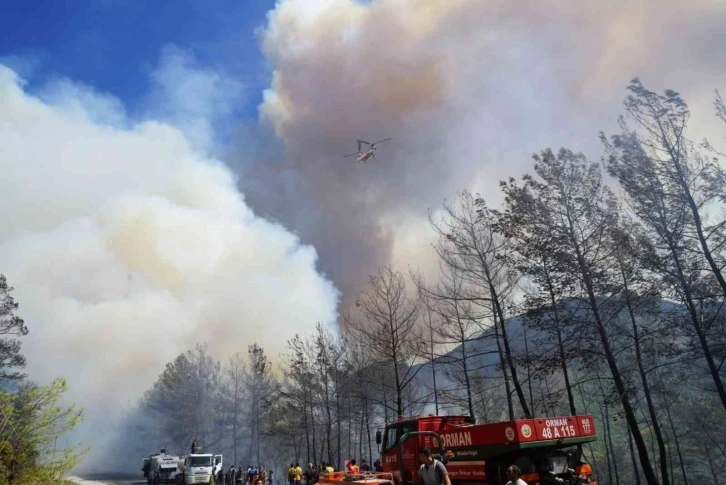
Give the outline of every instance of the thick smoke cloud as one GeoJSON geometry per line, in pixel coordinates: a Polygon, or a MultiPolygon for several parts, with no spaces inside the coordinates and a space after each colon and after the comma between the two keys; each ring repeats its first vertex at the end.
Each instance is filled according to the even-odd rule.
{"type": "Polygon", "coordinates": [[[200,342],[208,342],[211,354],[222,361],[235,352],[245,352],[248,344],[259,342],[274,359],[284,347],[285,337],[312,330],[317,322],[334,326],[338,293],[332,283],[316,271],[317,252],[281,226],[256,216],[247,206],[228,167],[193,150],[181,130],[157,121],[136,122],[125,114],[119,101],[68,81],[58,81],[47,87],[39,97],[26,93],[16,73],[0,65],[0,191],[3,195],[3,209],[0,213],[0,269],[16,289],[14,293],[31,333],[22,340],[30,378],[41,383],[62,375],[69,378],[69,400],[87,408],[88,416],[76,439],[93,446],[93,452],[103,452],[104,438],[113,438],[114,416],[152,385],[168,361],[200,342]]]}
{"type": "Polygon", "coordinates": [[[432,235],[426,224],[426,212],[462,189],[476,190],[496,204],[499,200],[497,181],[529,170],[531,154],[547,146],[567,145],[596,159],[603,153],[597,138],[599,130],[613,131],[628,81],[636,75],[655,91],[671,87],[684,93],[701,118],[693,123],[708,129],[713,89],[718,88],[726,55],[718,46],[726,45],[726,6],[717,0],[697,0],[687,5],[669,0],[589,2],[555,0],[540,2],[501,0],[375,0],[363,3],[352,0],[281,0],[269,15],[261,37],[262,48],[273,68],[272,82],[259,109],[263,127],[271,130],[282,140],[285,155],[251,152],[247,137],[241,137],[237,155],[229,162],[242,168],[244,188],[252,206],[289,224],[320,251],[322,267],[345,294],[343,311],[377,266],[391,262],[404,271],[408,265],[435,268],[428,245],[432,235]],[[355,151],[355,138],[371,140],[392,137],[370,164],[362,166],[340,156],[355,151]]]}

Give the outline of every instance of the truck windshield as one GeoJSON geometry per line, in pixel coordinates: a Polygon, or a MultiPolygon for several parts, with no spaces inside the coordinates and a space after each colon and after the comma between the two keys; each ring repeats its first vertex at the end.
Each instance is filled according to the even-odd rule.
{"type": "Polygon", "coordinates": [[[205,456],[201,457],[190,457],[190,466],[194,467],[207,466],[212,466],[212,457],[210,456],[205,456]]]}

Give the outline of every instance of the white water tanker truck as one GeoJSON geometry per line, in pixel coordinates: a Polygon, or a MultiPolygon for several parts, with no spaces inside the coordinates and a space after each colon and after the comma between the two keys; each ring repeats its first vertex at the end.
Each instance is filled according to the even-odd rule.
{"type": "Polygon", "coordinates": [[[175,483],[178,470],[178,465],[179,457],[167,454],[165,449],[162,449],[160,453],[151,455],[143,460],[142,470],[147,481],[147,485],[157,485],[161,483],[175,483]]]}
{"type": "Polygon", "coordinates": [[[176,475],[176,485],[210,484],[213,483],[213,478],[223,466],[223,456],[204,453],[196,453],[183,456],[178,462],[178,468],[179,472],[176,475]]]}

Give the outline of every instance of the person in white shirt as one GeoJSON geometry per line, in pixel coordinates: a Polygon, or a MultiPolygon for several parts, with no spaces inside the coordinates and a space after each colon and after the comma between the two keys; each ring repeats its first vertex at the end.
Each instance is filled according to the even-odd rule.
{"type": "Polygon", "coordinates": [[[521,470],[515,465],[511,465],[507,470],[507,476],[509,480],[506,485],[528,485],[525,481],[521,479],[521,470]]]}

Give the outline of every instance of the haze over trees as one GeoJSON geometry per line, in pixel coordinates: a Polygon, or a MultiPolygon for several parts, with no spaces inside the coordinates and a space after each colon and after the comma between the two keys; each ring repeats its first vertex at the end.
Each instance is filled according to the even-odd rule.
{"type": "MultiPolygon", "coordinates": [[[[374,431],[397,416],[432,412],[472,414],[481,423],[517,418],[592,413],[596,418],[600,440],[584,449],[602,485],[718,483],[726,468],[726,394],[724,390],[726,351],[726,275],[726,178],[721,153],[708,143],[697,143],[687,136],[689,113],[685,100],[671,90],[661,95],[649,91],[636,79],[630,84],[619,133],[601,137],[607,156],[602,165],[568,148],[541,150],[527,176],[501,182],[505,202],[498,210],[488,206],[483,197],[465,191],[431,216],[432,230],[440,237],[434,248],[441,261],[441,276],[434,282],[387,267],[372,276],[355,312],[344,316],[340,334],[320,325],[313,335],[289,335],[286,354],[272,357],[256,344],[223,363],[205,354],[203,345],[171,362],[141,402],[142,413],[155,413],[159,426],[145,428],[145,444],[126,451],[134,462],[156,449],[148,443],[160,443],[182,452],[196,436],[210,450],[227,454],[238,467],[257,462],[282,474],[290,462],[331,462],[339,469],[347,458],[375,460],[374,431]]],[[[726,108],[718,95],[715,101],[716,115],[726,123],[726,108]]]]}
{"type": "Polygon", "coordinates": [[[48,483],[62,479],[80,460],[82,453],[78,446],[59,444],[57,440],[73,429],[83,417],[83,410],[73,405],[60,404],[61,396],[67,389],[67,382],[62,376],[46,385],[39,385],[27,380],[21,370],[27,362],[21,352],[21,341],[17,338],[28,334],[29,330],[24,321],[16,313],[20,305],[11,295],[13,288],[8,285],[6,277],[0,274],[0,372],[0,484],[48,483]]]}

